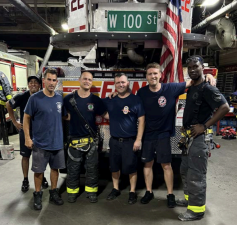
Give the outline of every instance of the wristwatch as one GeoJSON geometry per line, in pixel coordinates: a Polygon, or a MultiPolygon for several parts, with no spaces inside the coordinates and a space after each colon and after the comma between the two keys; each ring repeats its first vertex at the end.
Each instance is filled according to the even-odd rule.
{"type": "Polygon", "coordinates": [[[204,130],[207,130],[207,128],[206,124],[203,124],[204,128],[204,130]]]}

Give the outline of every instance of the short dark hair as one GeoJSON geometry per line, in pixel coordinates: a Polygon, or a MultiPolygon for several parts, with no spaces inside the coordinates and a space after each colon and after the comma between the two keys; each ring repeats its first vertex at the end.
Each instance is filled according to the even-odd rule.
{"type": "Polygon", "coordinates": [[[158,63],[154,62],[153,63],[149,63],[146,67],[146,71],[151,68],[159,69],[160,73],[161,71],[161,67],[158,63]]]}
{"type": "Polygon", "coordinates": [[[48,73],[58,76],[57,70],[53,68],[47,68],[44,72],[44,78],[46,78],[47,74],[48,73]]]}
{"type": "Polygon", "coordinates": [[[94,78],[93,74],[91,72],[87,71],[82,71],[80,77],[81,77],[83,73],[88,73],[92,75],[92,78],[94,78]]]}
{"type": "Polygon", "coordinates": [[[121,76],[125,76],[127,79],[128,81],[128,76],[124,73],[116,73],[114,77],[115,80],[116,77],[120,78],[121,76]]]}
{"type": "Polygon", "coordinates": [[[201,56],[197,55],[192,55],[194,56],[190,56],[186,61],[187,66],[190,62],[196,62],[194,63],[200,62],[201,66],[202,64],[203,66],[204,60],[201,56]]]}

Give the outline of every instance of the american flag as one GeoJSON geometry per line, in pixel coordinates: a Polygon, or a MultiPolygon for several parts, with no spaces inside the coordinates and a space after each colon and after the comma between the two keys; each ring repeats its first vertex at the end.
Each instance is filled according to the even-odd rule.
{"type": "Polygon", "coordinates": [[[181,0],[170,0],[167,9],[166,14],[166,18],[164,22],[164,30],[162,34],[163,45],[162,50],[161,57],[160,61],[162,74],[162,78],[161,78],[164,83],[171,82],[184,82],[183,75],[182,61],[183,41],[182,25],[181,6],[181,0]]]}

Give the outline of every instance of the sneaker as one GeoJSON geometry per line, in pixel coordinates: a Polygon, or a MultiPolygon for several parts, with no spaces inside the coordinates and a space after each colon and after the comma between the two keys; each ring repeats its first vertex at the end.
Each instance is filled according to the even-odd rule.
{"type": "Polygon", "coordinates": [[[43,192],[42,191],[38,192],[34,191],[36,192],[33,192],[34,200],[34,209],[37,210],[41,210],[42,208],[42,198],[43,192]]]}
{"type": "Polygon", "coordinates": [[[141,198],[140,202],[143,204],[148,204],[154,197],[153,191],[151,194],[149,191],[146,191],[145,195],[141,198]]]}
{"type": "Polygon", "coordinates": [[[204,212],[200,213],[194,213],[193,211],[189,210],[188,209],[185,213],[181,213],[178,217],[179,220],[184,221],[190,221],[199,220],[203,218],[204,216],[204,212]]]}
{"type": "Polygon", "coordinates": [[[30,187],[28,179],[27,181],[23,180],[22,184],[21,191],[25,193],[26,192],[29,190],[29,185],[30,187]]]}
{"type": "Polygon", "coordinates": [[[188,201],[184,199],[179,199],[177,200],[176,201],[176,205],[186,207],[188,206],[188,201]]]}
{"type": "Polygon", "coordinates": [[[95,193],[87,193],[87,198],[89,198],[90,203],[94,203],[98,202],[97,194],[95,193]]]}
{"type": "Polygon", "coordinates": [[[174,208],[176,206],[175,195],[171,194],[167,195],[167,204],[168,208],[174,208]]]}
{"type": "Polygon", "coordinates": [[[43,189],[47,189],[48,187],[49,186],[47,181],[45,177],[44,176],[42,183],[42,187],[43,189]]]}
{"type": "Polygon", "coordinates": [[[57,187],[56,189],[50,190],[49,191],[50,194],[49,201],[57,205],[63,205],[64,203],[63,199],[62,201],[60,194],[59,196],[59,191],[57,187]]]}
{"type": "Polygon", "coordinates": [[[68,193],[68,202],[71,203],[75,203],[77,199],[77,197],[80,195],[77,193],[68,193]]]}
{"type": "Polygon", "coordinates": [[[113,188],[111,192],[107,197],[107,200],[113,200],[117,198],[121,193],[120,191],[114,188],[113,188]]]}
{"type": "Polygon", "coordinates": [[[128,203],[131,204],[131,205],[136,203],[137,201],[137,194],[134,192],[129,192],[129,196],[128,203]]]}

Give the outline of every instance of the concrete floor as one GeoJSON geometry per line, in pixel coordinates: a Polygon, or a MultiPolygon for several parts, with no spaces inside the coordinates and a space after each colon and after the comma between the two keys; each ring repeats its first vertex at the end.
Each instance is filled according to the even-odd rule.
{"type": "MultiPolygon", "coordinates": [[[[33,194],[34,189],[33,174],[31,171],[29,177],[31,186],[29,191],[25,194],[20,191],[22,179],[21,164],[21,158],[19,151],[15,151],[15,160],[0,160],[0,225],[62,225],[60,224],[75,225],[93,224],[100,225],[109,224],[114,225],[127,224],[131,225],[134,224],[138,225],[143,224],[176,225],[185,223],[177,219],[178,214],[186,210],[180,206],[173,209],[166,208],[166,191],[164,183],[160,185],[154,190],[155,198],[148,205],[143,205],[138,202],[134,205],[128,205],[127,201],[129,189],[126,187],[119,198],[110,202],[106,201],[106,197],[110,192],[113,184],[107,179],[100,180],[99,197],[98,203],[94,204],[89,203],[85,192],[82,192],[74,205],[67,202],[67,196],[65,191],[61,194],[65,202],[64,206],[58,206],[48,203],[49,194],[48,190],[44,190],[43,201],[43,209],[40,211],[33,210],[33,194]]],[[[222,146],[222,148],[212,151],[212,156],[209,160],[208,174],[207,178],[208,182],[206,211],[205,218],[199,221],[187,222],[191,225],[197,224],[202,225],[236,225],[237,191],[236,193],[237,181],[237,165],[236,161],[237,157],[237,140],[224,140],[219,137],[214,137],[222,146]]],[[[183,197],[181,184],[174,184],[177,188],[174,190],[176,197],[183,197]]],[[[15,150],[19,150],[18,135],[10,136],[10,141],[15,143],[15,150]]],[[[65,189],[65,175],[60,175],[59,186],[63,192],[65,189]]],[[[144,195],[145,189],[138,189],[139,200],[144,195]]],[[[49,167],[44,175],[49,181],[49,167]]],[[[82,177],[82,184],[84,179],[82,177]]]]}

